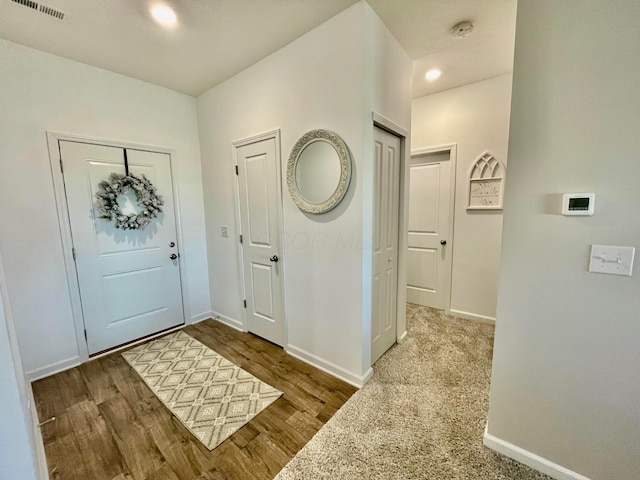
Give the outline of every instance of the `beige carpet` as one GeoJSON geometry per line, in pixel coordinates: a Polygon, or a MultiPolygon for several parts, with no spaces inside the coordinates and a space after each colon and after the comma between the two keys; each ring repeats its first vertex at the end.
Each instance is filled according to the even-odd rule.
{"type": "Polygon", "coordinates": [[[348,479],[352,480],[367,479],[401,480],[424,479],[442,480],[527,479],[543,480],[548,477],[483,447],[482,437],[487,415],[494,327],[449,317],[438,311],[409,304],[407,317],[408,337],[402,345],[396,345],[375,364],[373,379],[354,395],[277,476],[276,480],[348,479]]]}
{"type": "Polygon", "coordinates": [[[159,338],[125,352],[121,354],[157,396],[182,423],[210,450],[214,448],[281,396],[281,392],[261,381],[232,363],[184,332],[178,332],[159,338]]]}

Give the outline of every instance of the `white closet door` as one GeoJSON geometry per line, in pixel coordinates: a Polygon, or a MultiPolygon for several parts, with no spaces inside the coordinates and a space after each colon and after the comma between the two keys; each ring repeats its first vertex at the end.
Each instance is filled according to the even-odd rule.
{"type": "Polygon", "coordinates": [[[398,264],[399,200],[401,138],[375,127],[374,142],[374,221],[372,330],[372,364],[381,357],[396,341],[398,264]]]}
{"type": "MultiPolygon", "coordinates": [[[[115,147],[64,141],[60,141],[60,148],[81,299],[89,353],[94,354],[184,323],[170,164],[168,154],[127,149],[130,173],[147,175],[164,199],[163,213],[143,230],[123,230],[115,228],[114,222],[98,218],[95,208],[95,196],[100,182],[107,179],[112,172],[124,174],[124,149],[115,147]]],[[[134,194],[119,198],[124,213],[137,211],[134,194]]]]}

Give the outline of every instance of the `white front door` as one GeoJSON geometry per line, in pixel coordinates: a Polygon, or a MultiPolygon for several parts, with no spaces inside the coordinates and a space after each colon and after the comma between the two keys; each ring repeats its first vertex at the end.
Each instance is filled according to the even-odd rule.
{"type": "Polygon", "coordinates": [[[398,268],[399,199],[401,139],[376,127],[374,135],[374,206],[373,257],[372,354],[372,364],[381,357],[396,341],[398,268]]]}
{"type": "Polygon", "coordinates": [[[236,146],[236,153],[242,238],[243,268],[246,300],[247,324],[248,330],[282,347],[285,341],[285,334],[283,310],[283,299],[279,201],[279,162],[276,155],[276,139],[272,137],[263,140],[236,146]]]}
{"type": "Polygon", "coordinates": [[[450,151],[445,152],[412,155],[410,167],[409,215],[407,269],[407,302],[414,303],[439,309],[449,309],[452,243],[449,237],[450,227],[451,170],[450,151]]]}
{"type": "MultiPolygon", "coordinates": [[[[130,173],[135,175],[144,174],[157,188],[157,192],[164,200],[163,212],[143,230],[123,230],[115,228],[114,222],[99,218],[94,207],[99,183],[107,179],[112,172],[125,174],[125,149],[116,147],[66,141],[60,141],[59,145],[63,166],[63,173],[76,262],[76,266],[89,354],[94,354],[184,323],[171,174],[169,154],[126,149],[130,173]]],[[[138,209],[134,194],[118,198],[124,213],[131,213],[138,209]]]]}

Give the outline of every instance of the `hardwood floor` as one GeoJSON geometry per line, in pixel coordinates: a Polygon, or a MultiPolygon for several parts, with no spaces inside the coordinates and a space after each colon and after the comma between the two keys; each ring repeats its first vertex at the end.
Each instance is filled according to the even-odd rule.
{"type": "Polygon", "coordinates": [[[184,331],[255,376],[282,391],[284,395],[212,451],[208,451],[160,402],[118,352],[92,361],[75,368],[35,382],[33,386],[40,422],[55,416],[56,420],[41,426],[51,480],[173,480],[272,479],[282,468],[311,438],[357,389],[286,354],[283,349],[248,333],[239,332],[213,320],[207,321],[186,327],[184,331]]]}

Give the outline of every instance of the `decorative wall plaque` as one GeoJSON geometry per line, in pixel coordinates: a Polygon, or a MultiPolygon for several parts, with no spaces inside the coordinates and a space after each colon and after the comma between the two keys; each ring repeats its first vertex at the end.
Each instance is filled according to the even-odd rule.
{"type": "Polygon", "coordinates": [[[470,169],[469,178],[469,193],[467,210],[494,209],[502,209],[503,205],[504,181],[506,169],[503,163],[488,151],[486,151],[478,157],[470,169]]]}

